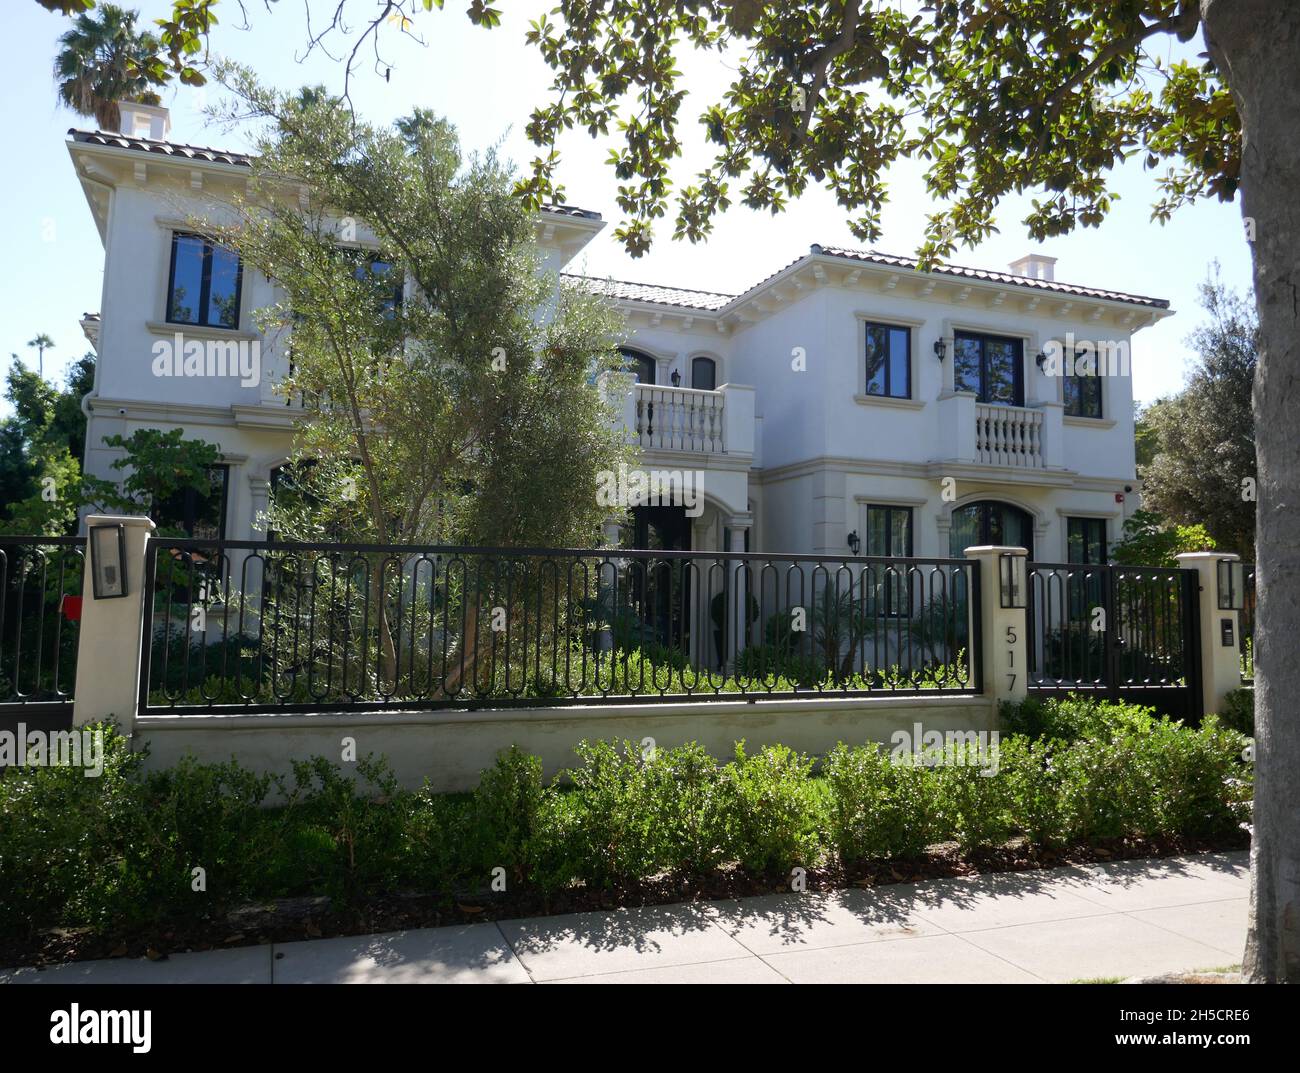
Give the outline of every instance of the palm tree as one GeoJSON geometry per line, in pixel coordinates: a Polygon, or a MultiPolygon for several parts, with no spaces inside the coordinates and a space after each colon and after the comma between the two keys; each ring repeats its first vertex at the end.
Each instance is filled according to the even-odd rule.
{"type": "Polygon", "coordinates": [[[43,380],[43,355],[45,349],[53,348],[55,344],[51,337],[44,333],[40,333],[26,344],[30,347],[34,347],[38,348],[39,374],[43,380]]]}
{"type": "Polygon", "coordinates": [[[148,104],[160,104],[159,96],[147,88],[149,84],[143,70],[160,49],[159,41],[152,33],[135,31],[136,13],[108,3],[98,7],[98,16],[83,13],[75,19],[73,27],[60,37],[61,50],[55,60],[53,70],[60,100],[78,114],[94,118],[102,130],[117,130],[120,120],[118,101],[129,99],[148,104]]]}

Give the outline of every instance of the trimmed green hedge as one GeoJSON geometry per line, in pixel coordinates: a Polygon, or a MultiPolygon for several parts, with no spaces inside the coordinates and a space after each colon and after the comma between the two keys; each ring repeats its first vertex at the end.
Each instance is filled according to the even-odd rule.
{"type": "Polygon", "coordinates": [[[1231,835],[1248,814],[1251,784],[1243,737],[1209,717],[1195,730],[1136,707],[1066,700],[1005,711],[1004,720],[1021,732],[1004,736],[993,758],[969,745],[895,757],[882,747],[837,745],[814,772],[814,760],[779,745],[748,753],[740,742],[732,759],[720,764],[694,743],[645,755],[630,743],[582,742],[573,768],[548,784],[539,759],[513,750],[502,754],[471,795],[399,790],[385,761],[368,758],[344,769],[322,757],[300,762],[286,779],[251,774],[235,763],[203,764],[188,760],[166,771],[149,772],[110,727],[104,775],[90,779],[74,768],[6,769],[0,779],[0,931],[28,935],[52,926],[87,926],[108,930],[217,918],[240,904],[282,896],[329,895],[343,909],[389,892],[420,891],[450,896],[489,889],[495,876],[510,891],[553,892],[578,882],[613,889],[665,874],[701,877],[727,866],[766,876],[788,876],[791,868],[917,856],[935,842],[955,842],[968,852],[997,847],[1018,834],[1046,848],[1121,836],[1213,838],[1231,835]],[[195,869],[202,867],[206,890],[195,891],[195,869]]]}

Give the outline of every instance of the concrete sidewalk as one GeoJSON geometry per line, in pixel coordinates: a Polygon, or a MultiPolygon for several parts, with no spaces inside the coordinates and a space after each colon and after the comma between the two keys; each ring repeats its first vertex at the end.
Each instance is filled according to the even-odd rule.
{"type": "Polygon", "coordinates": [[[319,983],[568,982],[582,983],[1053,982],[1215,968],[1240,962],[1247,920],[1248,853],[1243,852],[946,880],[824,894],[781,894],[751,899],[557,916],[174,955],[160,962],[124,959],[0,971],[0,982],[188,983],[193,982],[319,983]]]}

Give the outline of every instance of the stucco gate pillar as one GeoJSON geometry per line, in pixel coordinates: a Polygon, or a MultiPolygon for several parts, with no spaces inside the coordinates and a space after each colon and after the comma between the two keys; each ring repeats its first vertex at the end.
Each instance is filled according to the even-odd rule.
{"type": "Polygon", "coordinates": [[[145,517],[90,515],[86,517],[87,541],[83,579],[83,596],[74,697],[73,725],[80,726],[109,717],[115,718],[123,735],[131,735],[138,704],[142,641],[142,616],[147,585],[144,574],[146,545],[156,525],[145,517]],[[122,525],[125,545],[124,596],[95,599],[93,575],[94,561],[90,544],[93,527],[122,525]]]}
{"type": "MultiPolygon", "coordinates": [[[[1028,685],[1028,661],[1030,640],[1027,634],[1027,605],[1028,601],[1027,550],[1019,547],[993,546],[978,546],[965,549],[965,557],[978,564],[980,575],[980,636],[977,650],[982,678],[983,695],[989,699],[995,715],[1002,701],[1017,703],[1025,699],[1028,685]],[[1004,596],[1003,569],[1009,569],[1012,583],[1004,596]],[[1003,556],[1010,557],[1005,568],[1003,556]]],[[[974,622],[969,634],[975,637],[974,622]]]]}
{"type": "Polygon", "coordinates": [[[1199,637],[1186,639],[1185,643],[1200,644],[1201,682],[1203,712],[1219,713],[1226,693],[1241,687],[1240,642],[1240,615],[1236,609],[1221,609],[1219,605],[1219,562],[1240,562],[1239,555],[1208,552],[1178,554],[1176,558],[1181,568],[1196,571],[1199,591],[1199,637]]]}

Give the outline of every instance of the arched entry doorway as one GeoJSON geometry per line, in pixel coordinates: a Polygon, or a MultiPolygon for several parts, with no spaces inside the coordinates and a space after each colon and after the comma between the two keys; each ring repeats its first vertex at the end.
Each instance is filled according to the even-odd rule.
{"type": "Polygon", "coordinates": [[[990,545],[1025,547],[1032,560],[1034,554],[1033,535],[1033,519],[1029,513],[1014,505],[994,500],[982,500],[955,508],[951,516],[950,539],[950,556],[959,558],[964,556],[964,549],[971,546],[990,545]]]}

